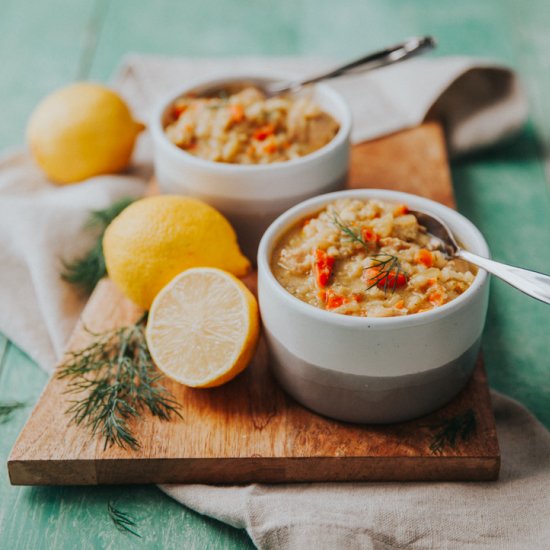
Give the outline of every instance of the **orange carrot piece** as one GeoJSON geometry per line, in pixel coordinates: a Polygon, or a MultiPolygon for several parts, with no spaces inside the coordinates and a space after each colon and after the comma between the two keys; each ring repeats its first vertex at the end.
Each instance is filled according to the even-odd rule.
{"type": "Polygon", "coordinates": [[[398,205],[394,210],[393,215],[396,217],[404,215],[408,213],[409,211],[408,207],[405,205],[398,205]]]}
{"type": "Polygon", "coordinates": [[[331,276],[335,260],[334,257],[330,256],[327,252],[321,249],[315,249],[314,254],[314,270],[317,286],[322,289],[326,287],[331,276]]]}
{"type": "Polygon", "coordinates": [[[271,154],[277,151],[278,148],[276,143],[272,141],[266,143],[263,147],[264,152],[268,154],[271,154]]]}
{"type": "Polygon", "coordinates": [[[428,295],[428,300],[431,304],[436,305],[438,306],[443,304],[444,302],[445,297],[445,293],[441,290],[437,288],[433,288],[428,295]]]}
{"type": "Polygon", "coordinates": [[[361,231],[362,238],[368,245],[377,246],[380,240],[380,236],[372,229],[368,227],[364,227],[361,231]]]}
{"type": "Polygon", "coordinates": [[[328,310],[335,309],[350,301],[348,298],[330,289],[326,291],[325,300],[325,306],[328,310]]]}
{"type": "Polygon", "coordinates": [[[172,113],[174,117],[174,118],[178,119],[188,107],[187,105],[174,105],[172,109],[172,113]]]}
{"type": "Polygon", "coordinates": [[[235,123],[238,123],[242,121],[245,117],[245,112],[244,107],[240,104],[232,104],[230,107],[231,121],[235,123]]]}
{"type": "Polygon", "coordinates": [[[422,263],[425,267],[429,268],[433,266],[434,262],[434,257],[432,253],[428,250],[426,249],[420,249],[417,254],[415,259],[417,263],[422,263]]]}

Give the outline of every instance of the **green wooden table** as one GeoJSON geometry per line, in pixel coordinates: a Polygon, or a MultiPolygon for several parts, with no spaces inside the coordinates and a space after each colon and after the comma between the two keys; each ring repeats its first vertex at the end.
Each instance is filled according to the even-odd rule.
{"type": "MultiPolygon", "coordinates": [[[[301,54],[350,57],[396,42],[408,36],[431,33],[439,39],[439,54],[463,54],[495,58],[519,70],[530,98],[531,119],[522,134],[505,145],[453,162],[452,169],[459,209],[477,224],[484,233],[496,258],[550,273],[550,201],[543,159],[550,157],[550,56],[550,3],[546,0],[464,0],[460,1],[410,0],[280,0],[276,3],[263,0],[158,0],[150,3],[145,0],[0,0],[0,99],[2,106],[0,149],[21,145],[28,113],[43,95],[77,78],[107,79],[126,52],[142,52],[186,56],[256,54],[274,55],[301,54]]],[[[201,516],[172,501],[154,487],[52,488],[11,488],[5,466],[0,470],[0,547],[13,549],[92,548],[239,548],[253,546],[245,533],[201,516]],[[106,512],[109,501],[135,516],[142,539],[116,531],[106,512]]],[[[498,281],[493,282],[484,346],[487,370],[493,387],[519,400],[550,428],[550,308],[527,298],[498,281]]],[[[48,377],[30,359],[0,335],[0,399],[12,398],[25,401],[29,406],[16,412],[8,423],[0,424],[0,457],[4,464],[12,445],[48,377]]]]}

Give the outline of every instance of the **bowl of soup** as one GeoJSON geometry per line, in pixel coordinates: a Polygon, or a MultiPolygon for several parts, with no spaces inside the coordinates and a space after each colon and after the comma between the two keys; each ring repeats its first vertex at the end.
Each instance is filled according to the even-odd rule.
{"type": "Polygon", "coordinates": [[[261,313],[274,374],[289,394],[310,409],[330,417],[351,422],[384,423],[408,420],[431,412],[447,403],[464,387],[474,368],[479,350],[488,301],[488,275],[460,259],[450,258],[440,251],[438,243],[408,210],[419,210],[434,214],[447,222],[465,248],[483,256],[489,256],[487,244],[478,229],[462,215],[436,202],[406,193],[370,189],[336,192],[310,199],[292,208],[272,223],[261,241],[258,254],[258,288],[261,313]]]}
{"type": "Polygon", "coordinates": [[[288,75],[237,74],[190,82],[160,102],[153,116],[150,126],[154,145],[155,173],[160,192],[184,194],[204,200],[222,212],[235,227],[244,252],[255,259],[259,241],[267,226],[285,210],[309,197],[343,188],[347,177],[349,162],[349,139],[351,128],[351,113],[344,99],[329,86],[321,84],[306,88],[302,93],[270,98],[262,93],[262,84],[287,79],[288,75]]]}

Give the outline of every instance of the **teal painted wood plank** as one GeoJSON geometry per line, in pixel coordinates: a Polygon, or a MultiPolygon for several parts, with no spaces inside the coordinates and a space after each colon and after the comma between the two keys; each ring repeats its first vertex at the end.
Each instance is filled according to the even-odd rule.
{"type": "Polygon", "coordinates": [[[92,11],[94,0],[50,0],[42,2],[35,2],[31,0],[0,0],[0,97],[2,117],[2,129],[0,133],[0,149],[23,144],[26,123],[31,110],[44,95],[76,78],[81,57],[85,45],[86,25],[92,11]]]}
{"type": "Polygon", "coordinates": [[[233,549],[254,547],[245,533],[209,518],[201,516],[170,499],[154,486],[37,488],[27,487],[11,487],[5,465],[10,449],[47,380],[47,376],[23,353],[14,346],[9,344],[0,378],[0,400],[7,397],[29,403],[27,408],[16,411],[9,422],[0,425],[0,462],[4,465],[0,470],[0,548],[43,550],[78,548],[82,549],[181,548],[201,550],[207,548],[233,549]],[[107,504],[111,500],[118,508],[131,514],[135,519],[141,539],[118,531],[112,523],[107,513],[107,504]]]}
{"type": "Polygon", "coordinates": [[[174,55],[229,56],[239,54],[291,54],[298,50],[300,1],[296,3],[287,0],[275,3],[253,0],[236,0],[226,1],[214,0],[190,1],[158,0],[154,2],[135,2],[127,0],[111,3],[98,46],[91,73],[92,78],[104,80],[110,76],[122,57],[129,52],[143,52],[174,55]]]}
{"type": "MultiPolygon", "coordinates": [[[[459,208],[479,227],[486,237],[494,258],[512,264],[550,273],[550,196],[538,155],[539,151],[531,125],[522,135],[505,146],[453,163],[453,175],[459,208]]],[[[548,352],[548,336],[550,332],[550,307],[527,297],[498,280],[493,280],[487,323],[483,341],[486,357],[486,365],[491,385],[525,404],[550,428],[550,356],[548,352]]]]}
{"type": "Polygon", "coordinates": [[[550,38],[548,31],[550,27],[550,4],[545,0],[535,0],[519,4],[513,0],[508,0],[510,11],[510,18],[521,23],[516,25],[510,39],[518,55],[517,67],[526,85],[526,90],[529,95],[533,116],[533,124],[536,130],[541,155],[546,165],[547,182],[550,178],[550,103],[548,99],[550,88],[550,38]]]}
{"type": "Polygon", "coordinates": [[[2,374],[2,373],[4,366],[6,362],[5,360],[5,356],[8,346],[8,341],[6,337],[4,335],[0,334],[0,390],[2,386],[1,384],[2,374]]]}

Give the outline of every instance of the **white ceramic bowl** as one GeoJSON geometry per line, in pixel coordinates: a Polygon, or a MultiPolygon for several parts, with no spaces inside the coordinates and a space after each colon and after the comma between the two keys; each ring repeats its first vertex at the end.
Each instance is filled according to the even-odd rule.
{"type": "Polygon", "coordinates": [[[341,128],[332,141],[320,149],[301,158],[278,163],[259,165],[243,165],[213,162],[196,157],[180,149],[167,138],[164,129],[171,105],[179,97],[192,91],[198,93],[218,86],[245,81],[259,83],[292,78],[288,75],[232,74],[210,79],[203,79],[191,82],[172,93],[157,106],[150,124],[155,153],[155,175],[161,192],[190,195],[203,200],[221,211],[235,227],[243,251],[250,257],[255,258],[259,241],[264,231],[275,218],[290,207],[310,197],[343,188],[347,175],[349,163],[349,139],[351,128],[351,115],[348,106],[339,94],[326,85],[316,85],[313,90],[312,99],[339,122],[341,128]]]}
{"type": "Polygon", "coordinates": [[[362,318],[325,311],[303,302],[286,291],[275,278],[270,268],[270,260],[274,247],[283,233],[297,221],[320,210],[329,202],[344,197],[367,199],[373,198],[407,205],[411,208],[433,213],[447,222],[465,248],[483,256],[489,256],[488,244],[474,225],[460,214],[438,203],[417,196],[390,191],[365,189],[331,193],[308,200],[292,208],[274,221],[262,238],[258,254],[258,285],[260,308],[274,373],[287,392],[308,408],[327,416],[351,422],[384,423],[408,420],[433,411],[452,399],[465,385],[475,365],[485,320],[488,298],[488,275],[480,269],[470,288],[451,302],[432,310],[407,316],[384,318],[362,318]]]}

